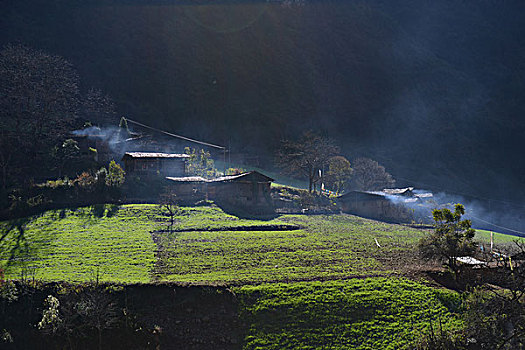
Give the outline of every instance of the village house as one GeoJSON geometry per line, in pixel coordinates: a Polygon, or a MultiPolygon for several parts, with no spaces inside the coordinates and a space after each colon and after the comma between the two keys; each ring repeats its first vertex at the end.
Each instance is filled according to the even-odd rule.
{"type": "Polygon", "coordinates": [[[272,203],[270,186],[273,179],[256,171],[251,171],[242,174],[225,176],[213,179],[205,179],[201,177],[167,177],[170,187],[177,196],[179,200],[184,202],[202,199],[208,199],[213,200],[220,204],[232,206],[245,209],[248,211],[266,211],[272,207],[272,203]]]}
{"type": "Polygon", "coordinates": [[[410,220],[410,212],[403,206],[395,204],[383,194],[363,191],[351,191],[336,198],[343,212],[364,217],[386,221],[395,222],[405,222],[410,220]]]}
{"type": "Polygon", "coordinates": [[[186,154],[162,153],[134,152],[126,152],[122,159],[125,168],[126,174],[140,175],[145,176],[153,176],[158,175],[165,176],[169,175],[176,176],[184,176],[186,173],[186,160],[191,157],[186,154]]]}
{"type": "Polygon", "coordinates": [[[393,222],[409,222],[416,219],[423,219],[417,215],[421,214],[415,209],[421,206],[428,205],[427,201],[432,198],[432,193],[427,193],[420,191],[415,191],[413,187],[405,188],[383,189],[382,191],[351,191],[338,197],[337,201],[341,207],[343,212],[374,219],[393,222]]]}

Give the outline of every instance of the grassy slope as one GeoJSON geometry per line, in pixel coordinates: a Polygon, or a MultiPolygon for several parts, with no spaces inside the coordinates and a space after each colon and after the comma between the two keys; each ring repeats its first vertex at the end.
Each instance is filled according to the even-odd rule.
{"type": "Polygon", "coordinates": [[[345,281],[315,282],[303,282],[291,284],[279,284],[255,286],[246,286],[235,290],[244,303],[245,316],[251,326],[245,344],[245,349],[328,349],[400,349],[414,342],[429,326],[431,319],[435,327],[437,320],[441,320],[444,329],[457,329],[461,327],[461,323],[456,312],[459,304],[459,295],[453,292],[434,289],[408,280],[388,278],[370,278],[345,281]]]}
{"type": "Polygon", "coordinates": [[[151,219],[153,206],[123,206],[114,211],[107,209],[103,216],[90,208],[80,208],[75,210],[51,211],[29,222],[22,233],[16,228],[10,231],[0,243],[0,264],[6,271],[6,277],[17,278],[23,275],[45,280],[90,281],[99,280],[119,282],[148,282],[155,258],[154,253],[155,245],[152,241],[149,232],[155,223],[151,219]]]}
{"type": "MultiPolygon", "coordinates": [[[[352,276],[387,274],[391,272],[372,257],[378,250],[374,238],[382,245],[382,249],[392,252],[409,248],[420,235],[419,231],[399,226],[379,223],[347,215],[319,216],[301,216],[285,215],[264,224],[287,223],[299,225],[304,229],[291,231],[230,231],[208,232],[182,232],[171,235],[163,235],[159,242],[161,252],[159,274],[161,279],[177,281],[245,283],[279,281],[346,278],[352,276]]],[[[194,227],[199,215],[205,215],[206,221],[203,226],[246,224],[245,220],[236,220],[231,216],[229,222],[217,215],[217,209],[206,208],[198,208],[202,211],[190,219],[179,217],[179,227],[194,227]],[[211,216],[221,221],[209,222],[211,216]]]]}
{"type": "MultiPolygon", "coordinates": [[[[505,234],[494,232],[493,235],[494,245],[500,244],[504,244],[511,243],[517,240],[523,240],[523,238],[517,236],[505,234]]],[[[475,239],[481,242],[483,242],[487,244],[490,243],[490,232],[492,231],[482,230],[476,230],[476,234],[475,239]]]]}
{"type": "Polygon", "coordinates": [[[203,229],[233,226],[266,225],[289,223],[303,226],[302,230],[286,231],[202,231],[156,234],[158,246],[152,241],[151,232],[165,227],[156,205],[131,205],[122,207],[113,213],[108,209],[104,215],[95,215],[91,207],[65,211],[62,216],[57,210],[34,218],[26,225],[22,235],[14,228],[1,242],[0,264],[4,266],[8,277],[19,277],[23,273],[40,279],[78,281],[94,280],[98,271],[100,280],[120,282],[147,282],[153,280],[240,283],[342,278],[367,275],[388,274],[390,269],[381,265],[373,255],[410,249],[420,235],[419,231],[395,225],[384,224],[347,215],[321,216],[283,216],[267,221],[239,219],[212,207],[183,208],[182,214],[177,217],[176,229],[203,229]],[[382,245],[381,250],[376,246],[374,238],[382,245]],[[155,257],[157,248],[161,252],[155,257]]]}
{"type": "MultiPolygon", "coordinates": [[[[428,324],[427,318],[440,318],[447,328],[461,327],[454,307],[457,294],[437,290],[396,277],[395,268],[382,264],[376,258],[387,256],[396,258],[401,253],[412,250],[422,233],[414,229],[372,221],[348,215],[318,216],[287,215],[266,221],[240,219],[211,207],[184,208],[177,218],[176,229],[201,229],[237,226],[284,224],[300,225],[303,229],[292,231],[200,231],[154,234],[158,241],[154,243],[151,232],[166,228],[164,220],[155,205],[130,205],[117,208],[107,207],[102,214],[91,208],[50,212],[27,221],[22,234],[16,229],[7,232],[0,242],[0,263],[9,278],[21,277],[21,273],[47,280],[89,281],[95,279],[98,270],[101,280],[120,282],[148,282],[152,280],[166,280],[208,283],[219,282],[243,285],[234,289],[243,303],[242,311],[250,327],[245,343],[246,349],[267,348],[325,348],[328,343],[333,348],[385,349],[402,347],[415,339],[428,324]],[[263,284],[270,281],[296,282],[263,284]],[[327,282],[309,281],[326,278],[327,282]],[[383,276],[387,277],[363,278],[368,276],[383,276]],[[382,247],[377,247],[375,238],[382,247]]],[[[496,234],[496,242],[515,239],[496,234]]],[[[480,238],[486,241],[488,233],[480,232],[480,238]]]]}

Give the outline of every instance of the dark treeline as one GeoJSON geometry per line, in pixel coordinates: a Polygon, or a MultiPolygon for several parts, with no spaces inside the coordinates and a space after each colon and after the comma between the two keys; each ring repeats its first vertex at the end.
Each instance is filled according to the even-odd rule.
{"type": "Polygon", "coordinates": [[[431,185],[446,191],[519,202],[525,193],[522,181],[525,163],[521,153],[525,128],[524,109],[525,37],[521,36],[525,13],[523,2],[383,1],[331,1],[221,2],[220,6],[203,2],[190,6],[183,2],[155,2],[115,1],[111,2],[25,1],[1,3],[0,44],[20,43],[64,57],[72,63],[82,78],[80,89],[85,91],[93,87],[112,95],[119,113],[154,126],[231,147],[232,151],[259,155],[269,166],[280,140],[294,137],[305,130],[315,130],[335,139],[348,157],[366,156],[379,160],[397,180],[399,184],[431,185]]]}

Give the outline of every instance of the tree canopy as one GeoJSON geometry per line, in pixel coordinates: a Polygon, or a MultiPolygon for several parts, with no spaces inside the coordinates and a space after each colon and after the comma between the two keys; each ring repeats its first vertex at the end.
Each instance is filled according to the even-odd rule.
{"type": "Polygon", "coordinates": [[[329,159],[328,164],[328,170],[325,174],[323,178],[324,183],[332,190],[336,192],[342,192],[346,190],[348,186],[348,183],[353,173],[353,169],[351,167],[351,163],[345,157],[341,156],[336,156],[329,159]]]}
{"type": "Polygon", "coordinates": [[[277,154],[277,165],[282,169],[284,173],[294,176],[304,176],[308,178],[309,186],[309,191],[312,192],[314,184],[319,180],[319,171],[323,169],[328,163],[330,159],[339,153],[339,147],[335,145],[331,139],[321,136],[312,132],[305,132],[298,141],[283,140],[277,154]]]}
{"type": "Polygon", "coordinates": [[[3,172],[3,188],[7,186],[9,176],[21,174],[32,168],[40,168],[41,163],[50,155],[52,147],[63,142],[71,128],[78,114],[79,98],[79,78],[71,64],[62,57],[49,54],[20,45],[6,45],[0,52],[0,145],[0,161],[3,172]]]}
{"type": "Polygon", "coordinates": [[[364,191],[369,190],[381,190],[385,188],[393,187],[395,185],[395,181],[391,175],[378,162],[368,158],[358,158],[353,161],[353,172],[352,185],[355,189],[364,191]]]}

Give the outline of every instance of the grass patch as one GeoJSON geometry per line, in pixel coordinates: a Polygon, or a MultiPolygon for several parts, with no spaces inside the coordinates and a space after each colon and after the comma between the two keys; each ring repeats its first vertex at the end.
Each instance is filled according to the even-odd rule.
{"type": "Polygon", "coordinates": [[[97,280],[129,283],[150,281],[150,274],[155,261],[155,247],[149,232],[154,228],[155,205],[128,205],[119,207],[107,206],[97,206],[66,210],[49,211],[39,217],[31,218],[17,228],[12,221],[2,223],[3,238],[0,242],[0,266],[4,269],[7,278],[34,278],[50,281],[63,281],[80,282],[97,280]]]}
{"type": "MultiPolygon", "coordinates": [[[[173,227],[180,230],[192,229],[196,231],[171,233],[166,232],[168,219],[159,212],[157,205],[127,205],[121,206],[101,205],[68,210],[49,211],[40,216],[1,223],[3,232],[0,238],[0,265],[5,271],[8,278],[32,277],[49,281],[67,281],[78,282],[99,280],[125,283],[159,281],[243,284],[255,283],[345,279],[366,276],[385,276],[402,272],[424,231],[365,219],[349,215],[283,215],[271,220],[241,219],[225,213],[218,207],[182,207],[173,227]],[[271,225],[298,225],[301,230],[283,231],[207,231],[211,229],[271,225]]],[[[495,244],[511,242],[517,237],[495,233],[495,244]]],[[[489,242],[490,232],[478,230],[476,238],[489,242]]]]}
{"type": "Polygon", "coordinates": [[[303,227],[303,230],[287,231],[219,231],[181,232],[174,234],[158,234],[155,238],[159,248],[157,267],[158,280],[206,282],[221,282],[237,284],[259,282],[349,278],[350,277],[393,273],[391,269],[378,261],[374,256],[411,250],[421,235],[421,231],[397,225],[385,224],[348,215],[326,215],[314,216],[286,215],[266,222],[235,219],[221,212],[216,208],[191,208],[191,215],[183,215],[178,218],[177,228],[204,226],[211,227],[221,225],[274,224],[293,224],[303,227]],[[381,248],[376,247],[375,238],[380,242],[381,248]]]}
{"type": "Polygon", "coordinates": [[[463,326],[457,314],[461,299],[457,293],[434,289],[409,280],[389,278],[369,278],[345,281],[315,282],[305,282],[290,284],[278,284],[242,287],[234,289],[244,306],[244,318],[249,325],[249,331],[245,341],[244,349],[399,349],[406,348],[420,337],[428,328],[431,321],[441,320],[444,329],[458,329],[463,326]]]}
{"type": "MultiPolygon", "coordinates": [[[[506,234],[498,233],[493,231],[494,245],[503,244],[507,244],[512,243],[517,240],[523,241],[524,238],[522,237],[506,234]]],[[[476,229],[475,241],[476,240],[490,245],[490,233],[491,231],[485,230],[476,229]]]]}
{"type": "Polygon", "coordinates": [[[80,282],[85,281],[144,282],[163,280],[187,282],[214,283],[220,282],[238,284],[259,282],[349,278],[357,276],[392,274],[392,268],[382,264],[375,258],[385,254],[392,256],[411,250],[421,235],[420,231],[396,225],[385,224],[348,215],[324,215],[320,216],[286,215],[270,220],[257,220],[241,219],[225,213],[217,207],[184,207],[176,218],[175,229],[195,229],[191,232],[166,233],[167,220],[155,205],[127,205],[123,206],[97,206],[66,210],[49,211],[40,216],[2,223],[2,234],[0,241],[0,265],[5,271],[8,278],[32,277],[43,280],[80,282]],[[215,228],[228,228],[246,226],[286,225],[298,225],[303,229],[290,231],[206,231],[215,228]],[[376,247],[375,238],[382,247],[376,247]]]}

